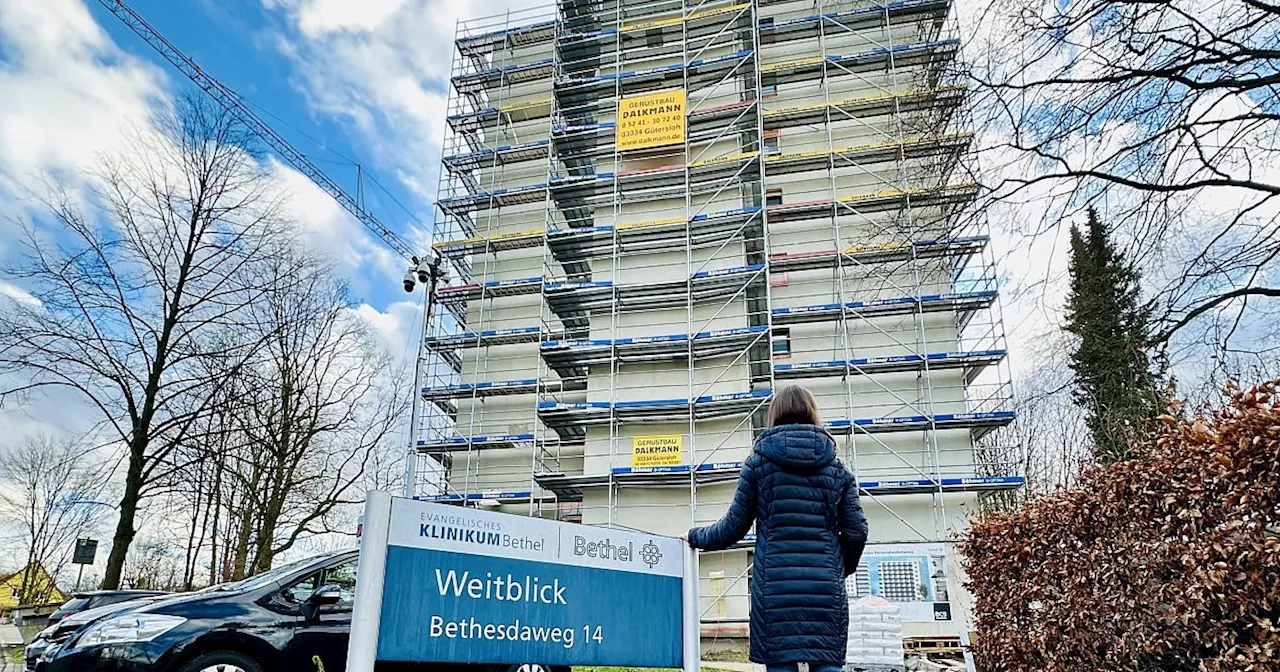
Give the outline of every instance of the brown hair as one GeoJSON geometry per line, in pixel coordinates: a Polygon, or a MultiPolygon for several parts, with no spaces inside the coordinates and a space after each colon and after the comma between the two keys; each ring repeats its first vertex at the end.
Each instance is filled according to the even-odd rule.
{"type": "Polygon", "coordinates": [[[787,424],[798,424],[821,425],[821,420],[816,400],[808,390],[798,386],[787,386],[775,394],[767,414],[767,424],[769,428],[787,424]]]}

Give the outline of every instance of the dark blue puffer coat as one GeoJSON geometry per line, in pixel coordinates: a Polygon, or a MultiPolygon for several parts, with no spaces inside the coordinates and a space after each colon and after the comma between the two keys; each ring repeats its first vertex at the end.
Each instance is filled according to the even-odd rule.
{"type": "Polygon", "coordinates": [[[761,664],[798,663],[844,664],[849,619],[844,579],[855,571],[867,540],[868,530],[853,477],[835,456],[835,442],[826,431],[812,425],[784,425],[763,432],[742,469],[734,499],[724,517],[715,524],[689,531],[689,542],[695,549],[722,550],[741,540],[755,520],[756,532],[750,619],[750,660],[761,664]]]}

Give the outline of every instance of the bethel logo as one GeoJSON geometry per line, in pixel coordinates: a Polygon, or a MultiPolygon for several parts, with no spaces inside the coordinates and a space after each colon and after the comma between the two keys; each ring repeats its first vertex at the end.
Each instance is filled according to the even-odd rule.
{"type": "Polygon", "coordinates": [[[623,545],[614,545],[609,538],[598,542],[588,542],[584,537],[575,535],[574,539],[573,552],[574,556],[581,556],[626,562],[631,562],[637,557],[651,569],[660,562],[663,556],[660,549],[651,539],[641,548],[638,554],[635,553],[633,543],[629,542],[623,545]]]}
{"type": "Polygon", "coordinates": [[[654,544],[651,539],[641,550],[639,554],[642,561],[643,561],[652,569],[661,559],[662,557],[659,547],[654,544]]]}
{"type": "Polygon", "coordinates": [[[587,542],[585,538],[575,535],[573,553],[577,556],[585,556],[595,558],[608,559],[625,562],[630,562],[633,558],[633,547],[631,543],[620,546],[612,544],[608,538],[600,542],[587,542]]]}

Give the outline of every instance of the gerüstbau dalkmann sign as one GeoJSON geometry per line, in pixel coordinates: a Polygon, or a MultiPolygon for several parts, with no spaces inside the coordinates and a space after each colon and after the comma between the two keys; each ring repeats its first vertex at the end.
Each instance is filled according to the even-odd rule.
{"type": "MultiPolygon", "coordinates": [[[[690,611],[683,578],[687,571],[686,547],[679,539],[397,498],[390,500],[376,642],[376,660],[426,662],[533,662],[557,665],[620,665],[679,668],[685,663],[685,638],[690,611]]],[[[377,541],[369,520],[378,514],[367,510],[360,571],[360,590],[366,583],[365,553],[377,541]]],[[[352,636],[354,650],[360,624],[358,612],[352,636]]]]}

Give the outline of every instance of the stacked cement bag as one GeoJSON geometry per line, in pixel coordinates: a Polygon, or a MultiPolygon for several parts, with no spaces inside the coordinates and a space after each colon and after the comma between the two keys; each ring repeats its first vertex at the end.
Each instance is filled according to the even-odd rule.
{"type": "Polygon", "coordinates": [[[881,672],[904,670],[904,656],[901,612],[896,606],[879,597],[865,597],[860,599],[851,599],[849,603],[849,632],[846,659],[846,669],[850,671],[881,672]]]}

